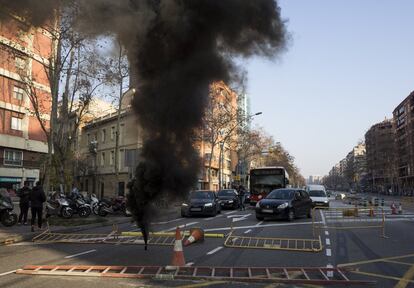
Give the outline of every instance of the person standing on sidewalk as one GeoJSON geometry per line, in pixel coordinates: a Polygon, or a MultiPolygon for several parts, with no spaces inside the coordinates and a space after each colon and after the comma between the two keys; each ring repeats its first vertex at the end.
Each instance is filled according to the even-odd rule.
{"type": "Polygon", "coordinates": [[[19,199],[20,212],[18,220],[18,224],[20,224],[24,223],[24,225],[27,225],[27,220],[28,212],[30,204],[30,196],[31,190],[28,185],[27,181],[25,181],[23,187],[17,192],[17,196],[18,196],[20,200],[19,199]]]}
{"type": "Polygon", "coordinates": [[[42,225],[43,203],[46,201],[46,197],[42,186],[40,181],[38,181],[32,191],[30,195],[31,209],[31,231],[34,232],[34,227],[36,220],[36,216],[37,218],[38,228],[41,229],[42,225]]]}
{"type": "Polygon", "coordinates": [[[244,200],[245,202],[245,188],[241,185],[240,184],[238,191],[239,203],[240,211],[244,211],[245,209],[244,200]]]}

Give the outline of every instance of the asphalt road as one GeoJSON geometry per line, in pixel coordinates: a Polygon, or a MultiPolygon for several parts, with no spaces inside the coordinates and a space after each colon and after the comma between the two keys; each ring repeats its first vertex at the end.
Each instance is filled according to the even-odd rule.
{"type": "MultiPolygon", "coordinates": [[[[204,241],[184,248],[185,259],[188,264],[194,266],[261,267],[314,267],[341,266],[358,270],[348,274],[351,279],[360,279],[377,281],[376,287],[414,287],[414,247],[412,241],[414,237],[414,213],[405,210],[403,215],[387,215],[385,223],[385,238],[381,237],[383,231],[380,227],[367,228],[367,226],[377,226],[382,223],[366,217],[358,217],[369,221],[358,223],[340,223],[341,217],[337,219],[330,214],[319,213],[314,219],[322,228],[317,230],[314,238],[312,219],[297,219],[293,222],[280,221],[257,221],[253,208],[245,211],[224,211],[215,217],[181,218],[178,212],[152,225],[152,231],[173,231],[178,224],[184,228],[200,227],[211,233],[229,233],[233,227],[233,235],[247,237],[274,237],[295,239],[299,238],[312,239],[320,237],[324,248],[319,252],[303,252],[261,249],[233,248],[224,247],[224,238],[208,238],[204,241]],[[331,229],[349,226],[354,229],[331,229]]],[[[14,274],[13,271],[27,265],[81,265],[169,265],[172,257],[172,246],[150,246],[146,252],[141,245],[77,244],[41,244],[25,242],[7,246],[0,246],[0,287],[101,287],[208,287],[271,287],[276,287],[276,284],[211,282],[169,281],[75,277],[31,276],[14,274]]],[[[110,233],[112,227],[100,227],[82,233],[110,233]]],[[[119,226],[121,231],[137,231],[135,224],[127,223],[119,226]]],[[[347,205],[337,200],[331,200],[331,207],[347,207],[347,205]]]]}

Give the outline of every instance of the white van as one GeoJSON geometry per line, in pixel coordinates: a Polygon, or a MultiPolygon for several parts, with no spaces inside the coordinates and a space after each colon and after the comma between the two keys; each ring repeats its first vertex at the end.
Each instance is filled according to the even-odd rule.
{"type": "Polygon", "coordinates": [[[310,197],[313,202],[314,206],[318,206],[329,207],[329,201],[325,187],[322,185],[306,185],[306,190],[310,197]]]}

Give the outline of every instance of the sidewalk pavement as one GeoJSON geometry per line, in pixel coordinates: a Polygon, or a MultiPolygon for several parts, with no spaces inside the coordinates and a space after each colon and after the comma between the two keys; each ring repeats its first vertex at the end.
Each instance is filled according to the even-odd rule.
{"type": "MultiPolygon", "coordinates": [[[[28,241],[37,235],[43,232],[45,230],[33,232],[30,231],[31,227],[29,222],[29,225],[16,225],[9,227],[0,226],[0,245],[6,245],[15,243],[23,241],[28,241]]],[[[78,226],[53,226],[52,229],[54,232],[67,233],[77,232],[91,229],[99,227],[110,226],[114,224],[120,224],[127,223],[132,221],[132,217],[118,216],[112,217],[108,216],[110,217],[104,218],[108,220],[107,221],[96,223],[78,226]]],[[[95,217],[91,216],[89,217],[95,217]]],[[[96,217],[100,216],[95,216],[96,217]]]]}
{"type": "MultiPolygon", "coordinates": [[[[29,241],[34,237],[43,231],[34,232],[30,232],[31,225],[15,225],[11,227],[5,227],[0,224],[0,246],[3,245],[11,244],[23,241],[29,241]]],[[[83,231],[99,227],[111,226],[114,224],[121,224],[130,222],[134,221],[132,217],[118,216],[108,216],[102,219],[108,220],[103,222],[77,226],[53,226],[52,228],[53,232],[68,233],[83,231]]],[[[179,206],[174,204],[168,208],[164,210],[161,217],[157,220],[170,219],[173,214],[178,214],[179,206]]],[[[13,210],[18,214],[19,212],[19,208],[17,204],[17,209],[13,210]]],[[[98,216],[92,215],[87,218],[88,220],[92,217],[100,217],[98,216]]],[[[82,219],[75,216],[77,220],[82,219]]],[[[29,213],[29,219],[30,217],[30,211],[29,213]]]]}

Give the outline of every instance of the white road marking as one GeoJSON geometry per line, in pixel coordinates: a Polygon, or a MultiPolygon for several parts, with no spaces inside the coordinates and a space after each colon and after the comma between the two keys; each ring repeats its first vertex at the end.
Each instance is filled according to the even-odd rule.
{"type": "Polygon", "coordinates": [[[326,255],[328,256],[332,256],[331,249],[327,248],[329,249],[326,249],[326,255]]]}
{"type": "Polygon", "coordinates": [[[232,222],[236,222],[240,221],[247,220],[247,219],[251,214],[252,213],[241,216],[243,217],[237,218],[232,218],[232,222]]]}
{"type": "Polygon", "coordinates": [[[251,213],[249,214],[240,214],[227,216],[227,218],[242,217],[246,217],[251,215],[251,213]]]}
{"type": "Polygon", "coordinates": [[[328,238],[326,238],[326,245],[330,245],[331,243],[330,244],[330,239],[328,238]]]}
{"type": "MultiPolygon", "coordinates": [[[[266,224],[258,226],[257,224],[253,225],[245,226],[225,227],[213,228],[208,229],[204,229],[204,231],[224,231],[233,229],[235,230],[240,229],[259,228],[268,227],[287,226],[306,225],[312,225],[312,222],[298,222],[296,223],[284,223],[276,224],[278,223],[270,224],[266,224]]],[[[316,222],[315,223],[319,224],[322,222],[316,222]]]]}
{"type": "Polygon", "coordinates": [[[186,219],[184,218],[177,218],[172,220],[160,222],[154,222],[150,224],[153,224],[158,225],[171,223],[173,222],[175,222],[186,219]]]}
{"type": "Polygon", "coordinates": [[[75,254],[64,257],[66,259],[74,258],[75,257],[86,254],[90,253],[95,252],[98,250],[94,249],[92,250],[91,250],[75,254]]]}
{"type": "Polygon", "coordinates": [[[4,276],[15,273],[17,270],[14,270],[6,272],[0,274],[0,278],[2,276],[4,276]]]}
{"type": "MultiPolygon", "coordinates": [[[[192,222],[188,223],[181,225],[178,226],[180,229],[193,225],[200,223],[198,222],[192,222]]],[[[173,228],[170,228],[164,231],[172,231],[176,229],[176,227],[171,227],[173,228]]]]}
{"type": "Polygon", "coordinates": [[[320,211],[319,211],[321,216],[322,222],[323,225],[326,226],[325,216],[324,215],[321,209],[320,211]]]}
{"type": "Polygon", "coordinates": [[[325,231],[325,235],[328,236],[329,236],[329,232],[327,231],[325,231]]]}
{"type": "Polygon", "coordinates": [[[264,221],[261,221],[259,222],[254,226],[260,226],[263,222],[264,221]]]}
{"type": "Polygon", "coordinates": [[[189,267],[195,264],[193,263],[195,262],[189,262],[188,264],[187,262],[185,266],[189,267]]]}
{"type": "MultiPolygon", "coordinates": [[[[332,278],[333,276],[333,271],[328,271],[327,274],[328,277],[332,278]]],[[[329,264],[328,263],[326,267],[329,268],[333,268],[333,265],[329,264]]]]}
{"type": "Polygon", "coordinates": [[[208,252],[207,251],[207,255],[211,255],[217,252],[222,249],[224,248],[221,246],[219,247],[218,247],[208,252]]]}
{"type": "Polygon", "coordinates": [[[245,231],[244,234],[246,234],[252,231],[253,230],[249,229],[245,231]]]}
{"type": "Polygon", "coordinates": [[[208,221],[215,219],[216,218],[223,217],[223,215],[216,215],[218,216],[206,218],[203,220],[208,221]]]}
{"type": "Polygon", "coordinates": [[[226,215],[233,214],[237,212],[238,211],[232,211],[224,213],[226,215]]]}

